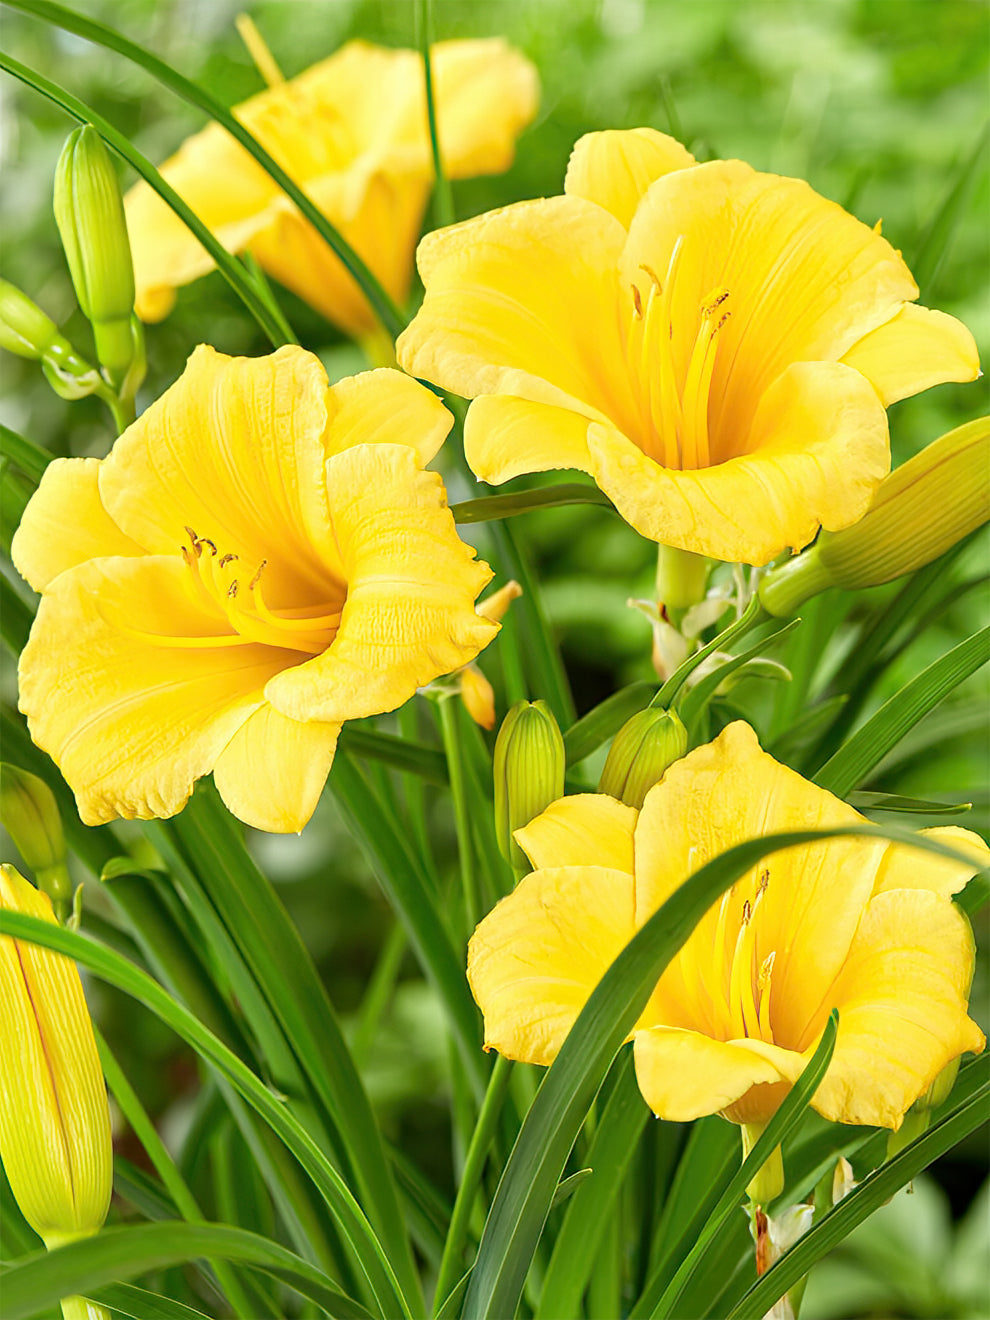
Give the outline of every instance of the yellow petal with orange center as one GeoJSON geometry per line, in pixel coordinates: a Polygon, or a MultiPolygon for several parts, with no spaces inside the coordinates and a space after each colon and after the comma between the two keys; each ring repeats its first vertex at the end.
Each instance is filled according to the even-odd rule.
{"type": "Polygon", "coordinates": [[[972,858],[970,864],[937,856],[906,845],[890,844],[885,851],[878,867],[874,887],[874,894],[894,890],[926,889],[948,899],[961,890],[977,871],[990,867],[990,849],[981,837],[973,832],[956,826],[945,826],[918,831],[921,836],[943,844],[972,858]]]}
{"type": "Polygon", "coordinates": [[[930,891],[916,889],[881,892],[868,904],[849,952],[826,998],[840,1013],[839,1031],[832,1062],[814,1100],[814,1107],[831,1121],[898,1128],[904,1112],[926,1090],[945,1065],[965,1051],[982,1051],[984,1035],[966,1013],[974,960],[973,937],[967,921],[953,905],[930,891]]]}
{"type": "Polygon", "coordinates": [[[478,615],[473,604],[492,572],[457,535],[439,475],[421,470],[415,452],[404,444],[359,445],[332,456],[326,465],[328,507],[347,585],[347,597],[336,637],[327,652],[274,678],[265,695],[279,711],[293,719],[335,722],[396,709],[421,686],[470,662],[498,632],[498,625],[478,615]]]}
{"type": "Polygon", "coordinates": [[[301,723],[283,716],[266,702],[245,720],[218,757],[213,768],[214,781],[224,803],[232,813],[247,824],[262,830],[285,833],[301,831],[316,807],[332,762],[341,725],[318,722],[301,723]]]}
{"type": "Polygon", "coordinates": [[[595,865],[633,874],[633,835],[638,815],[634,809],[605,794],[583,793],[558,799],[525,826],[515,831],[515,838],[535,869],[565,866],[595,865]]]}
{"type": "Polygon", "coordinates": [[[686,472],[663,467],[617,431],[594,423],[587,430],[594,479],[626,520],[643,535],[667,545],[729,561],[764,564],[788,546],[798,549],[812,540],[821,524],[830,529],[851,524],[866,511],[877,485],[890,467],[886,416],[872,387],[861,375],[839,363],[798,363],[785,370],[764,395],[743,453],[728,461],[686,472]]]}
{"type": "Polygon", "coordinates": [[[616,306],[619,298],[617,264],[625,234],[620,224],[604,210],[577,197],[558,197],[521,203],[427,235],[420,244],[416,258],[427,292],[420,312],[396,342],[398,361],[409,374],[433,381],[468,398],[495,392],[574,409],[592,418],[627,414],[634,404],[616,306]]]}
{"type": "Polygon", "coordinates": [[[842,360],[865,375],[873,384],[885,406],[942,382],[965,382],[973,380],[979,375],[979,357],[973,336],[964,324],[946,313],[907,303],[887,322],[863,337],[844,354],[842,360]]]}
{"type": "MultiPolygon", "coordinates": [[[[755,1087],[768,1087],[783,1082],[794,1082],[806,1062],[800,1056],[756,1040],[740,1039],[722,1043],[696,1031],[663,1026],[637,1029],[634,1038],[634,1052],[637,1081],[644,1097],[656,1116],[670,1121],[685,1122],[723,1110],[741,1100],[755,1087]]],[[[762,1118],[765,1122],[782,1097],[776,1094],[776,1102],[762,1118]]],[[[755,1115],[750,1121],[759,1121],[760,1116],[755,1115]]]]}
{"type": "Polygon", "coordinates": [[[299,660],[299,652],[251,643],[228,645],[232,630],[219,609],[212,614],[196,590],[190,570],[179,556],[95,559],[59,574],[42,598],[36,621],[20,661],[20,704],[34,741],[51,755],[74,790],[81,818],[88,824],[100,824],[117,817],[168,817],[183,807],[197,778],[207,773],[248,716],[262,704],[264,685],[273,674],[299,660]],[[217,637],[218,644],[187,645],[188,640],[217,637]]]}
{"type": "Polygon", "coordinates": [[[36,591],[43,591],[59,573],[93,557],[142,554],[143,548],[122,532],[107,512],[101,500],[98,485],[100,461],[93,458],[68,459],[60,458],[49,463],[34,494],[26,507],[11,546],[11,556],[18,571],[36,591]]]}
{"type": "Polygon", "coordinates": [[[438,453],[454,419],[436,395],[399,371],[383,368],[340,380],[330,387],[328,401],[328,426],[323,440],[327,457],[359,444],[390,443],[402,442],[413,449],[424,467],[438,453]]]}
{"type": "MultiPolygon", "coordinates": [[[[99,1230],[106,1216],[112,1188],[112,1149],[108,1103],[92,1027],[77,968],[70,959],[29,942],[1,936],[0,941],[0,1059],[0,1152],[9,1185],[29,1225],[51,1245],[99,1230]]],[[[54,924],[50,901],[10,868],[0,870],[0,909],[28,914],[54,924]]]]}
{"type": "Polygon", "coordinates": [[[480,480],[497,484],[528,472],[571,467],[588,472],[594,469],[587,442],[589,419],[583,413],[564,407],[496,393],[475,399],[468,409],[464,429],[465,456],[471,469],[480,480]]]}
{"type": "Polygon", "coordinates": [[[633,882],[630,874],[592,865],[544,869],[528,875],[478,926],[468,946],[468,977],[473,994],[484,1015],[486,1049],[494,1048],[509,1058],[537,1064],[550,1064],[598,981],[633,934],[633,882]]]}
{"type": "Polygon", "coordinates": [[[643,194],[655,180],[672,171],[696,164],[694,156],[674,138],[650,128],[637,128],[629,130],[609,130],[585,134],[574,146],[565,174],[564,192],[569,195],[582,197],[608,210],[627,230],[643,194]]]}
{"type": "Polygon", "coordinates": [[[99,491],[108,513],[129,536],[152,553],[175,554],[190,541],[189,529],[216,545],[218,555],[238,555],[226,571],[230,577],[249,580],[267,558],[264,585],[269,598],[284,606],[311,605],[341,591],[341,565],[327,510],[323,485],[324,435],[328,420],[328,383],[319,359],[299,348],[289,347],[263,358],[230,358],[202,345],[193,353],[182,376],[119,438],[99,472],[99,491]]]}

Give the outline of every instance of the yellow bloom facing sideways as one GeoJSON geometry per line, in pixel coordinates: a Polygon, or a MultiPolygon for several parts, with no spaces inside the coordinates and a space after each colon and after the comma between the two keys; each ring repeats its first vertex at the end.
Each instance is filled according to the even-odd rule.
{"type": "Polygon", "coordinates": [[[843,528],[861,516],[890,464],[885,405],[941,381],[973,379],[979,370],[975,346],[967,329],[950,316],[913,305],[919,291],[899,254],[881,236],[800,181],[757,172],[738,160],[698,164],[676,140],[650,129],[592,133],[575,144],[561,197],[522,202],[425,236],[417,257],[427,297],[397,345],[400,364],[410,373],[473,399],[464,432],[467,458],[478,477],[497,484],[524,473],[565,467],[587,471],[634,529],[657,542],[722,560],[764,564],[785,548],[807,545],[820,527],[843,528]]]}
{"type": "MultiPolygon", "coordinates": [[[[403,302],[408,294],[415,246],[433,177],[421,55],[416,51],[386,49],[355,40],[295,78],[257,94],[232,112],[342,233],[395,300],[403,302]]],[[[371,308],[334,254],[256,162],[223,128],[213,124],[186,141],[160,172],[231,252],[251,251],[268,273],[350,334],[363,337],[376,327],[371,308]]],[[[433,48],[432,60],[442,160],[452,178],[502,172],[511,165],[516,137],[535,115],[539,82],[531,63],[500,39],[442,42],[433,48]]],[[[159,321],[173,308],[175,289],[211,271],[214,262],[182,222],[145,182],[129,192],[125,206],[135,265],[138,315],[145,321],[159,321]]]]}
{"type": "Polygon", "coordinates": [[[342,721],[396,709],[424,684],[469,662],[497,633],[498,625],[476,614],[473,602],[492,573],[457,536],[440,476],[423,470],[445,438],[453,419],[432,393],[399,372],[383,369],[329,384],[317,357],[293,346],[259,359],[230,358],[201,345],[178,381],[119,438],[106,460],[68,459],[51,462],[14,538],[14,563],[43,598],[20,664],[20,702],[35,741],[53,757],[73,790],[84,822],[169,816],[182,809],[197,778],[211,771],[228,809],[247,823],[271,831],[299,831],[311,815],[326,779],[342,721]]]}
{"type": "MultiPolygon", "coordinates": [[[[831,1065],[812,1103],[829,1120],[898,1128],[905,1112],[952,1058],[984,1047],[983,1035],[966,1014],[975,951],[969,924],[949,899],[990,856],[985,843],[969,831],[949,827],[924,832],[974,856],[972,868],[883,841],[841,838],[774,854],[742,879],[709,911],[659,981],[632,1035],[639,1088],[657,1116],[679,1122],[718,1112],[739,1123],[764,1123],[810,1059],[832,1007],[840,1009],[839,1033],[831,1065]]],[[[853,809],[764,754],[750,726],[739,722],[670,767],[638,812],[603,794],[563,797],[515,835],[536,869],[480,923],[468,947],[468,976],[485,1020],[485,1047],[531,1063],[550,1064],[593,988],[629,939],[692,872],[734,844],[771,832],[866,823],[853,809]]]]}
{"type": "MultiPolygon", "coordinates": [[[[0,1154],[10,1187],[25,1219],[50,1247],[98,1232],[106,1216],[112,1188],[112,1147],[108,1103],[98,1054],[77,968],[70,959],[30,943],[0,935],[0,1154]]],[[[0,867],[0,908],[54,922],[50,902],[10,866],[0,867]]]]}

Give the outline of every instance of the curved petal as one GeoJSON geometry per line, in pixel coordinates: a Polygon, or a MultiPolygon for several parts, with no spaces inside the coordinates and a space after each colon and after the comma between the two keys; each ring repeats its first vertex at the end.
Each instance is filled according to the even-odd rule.
{"type": "Polygon", "coordinates": [[[903,260],[885,239],[799,180],[758,173],[739,161],[716,161],[664,175],[647,189],[631,225],[621,264],[626,280],[641,280],[640,268],[645,265],[663,276],[679,238],[683,238],[672,309],[676,355],[685,367],[699,322],[699,306],[718,289],[729,290],[724,306],[730,316],[719,333],[719,352],[711,387],[709,415],[715,450],[746,431],[768,386],[793,362],[838,360],[862,337],[887,321],[919,292],[903,260]]]}
{"type": "Polygon", "coordinates": [[[634,529],[653,540],[719,559],[763,565],[789,546],[798,549],[812,540],[820,524],[830,529],[847,526],[863,515],[890,464],[886,416],[876,394],[865,378],[842,364],[805,362],[792,365],[769,387],[753,422],[745,453],[713,466],[683,472],[663,468],[618,432],[592,423],[587,433],[595,480],[634,529]]]}
{"type": "Polygon", "coordinates": [[[620,420],[633,412],[631,381],[625,360],[619,316],[619,289],[616,266],[625,234],[620,224],[605,211],[579,198],[557,197],[519,203],[428,235],[421,242],[416,256],[426,292],[422,308],[396,344],[398,359],[405,371],[472,398],[480,394],[502,393],[620,420]]]}
{"type": "Polygon", "coordinates": [[[221,554],[237,554],[247,568],[267,559],[266,588],[278,605],[309,604],[326,596],[332,582],[340,582],[341,568],[325,501],[323,436],[328,419],[327,378],[318,357],[292,346],[260,359],[230,358],[202,345],[192,355],[182,376],[119,438],[98,472],[100,495],[109,514],[128,535],[151,552],[174,554],[189,540],[189,528],[216,544],[221,554]]]}
{"type": "Polygon", "coordinates": [[[476,929],[468,945],[468,977],[472,992],[484,1015],[486,1049],[495,1049],[508,1058],[544,1065],[551,1064],[585,1002],[613,960],[633,935],[633,881],[629,874],[596,866],[575,866],[536,871],[523,879],[511,895],[501,900],[476,929]]]}
{"type": "MultiPolygon", "coordinates": [[[[438,128],[443,163],[449,178],[461,178],[505,172],[512,164],[517,136],[534,119],[539,103],[539,79],[534,65],[501,38],[454,40],[435,44],[431,53],[436,92],[438,128]]],[[[415,121],[420,133],[426,121],[425,86],[421,79],[415,121]]]]}
{"type": "Polygon", "coordinates": [[[481,396],[472,402],[467,413],[464,429],[464,452],[469,465],[479,480],[499,484],[521,474],[557,468],[574,468],[588,472],[593,468],[587,442],[588,417],[567,408],[499,394],[481,396]]]}
{"type": "MultiPolygon", "coordinates": [[[[817,1019],[824,997],[846,955],[868,898],[885,844],[840,838],[773,854],[729,890],[720,927],[720,904],[711,908],[659,982],[653,1003],[660,1021],[689,1026],[721,1038],[742,1035],[742,1024],[729,1014],[731,953],[746,905],[755,910],[752,964],[757,970],[773,952],[772,992],[769,1009],[775,1043],[799,1050],[808,1022],[817,1019]]],[[[661,783],[648,792],[635,832],[636,919],[638,927],[699,867],[739,842],[782,831],[865,824],[859,813],[762,752],[753,729],[738,721],[728,726],[716,739],[669,767],[661,783]]]]}
{"type": "Polygon", "coordinates": [[[254,828],[277,833],[298,832],[305,826],[317,804],[331,766],[341,725],[318,722],[302,723],[285,718],[266,703],[247,718],[217,758],[213,768],[214,781],[224,803],[235,816],[254,828]]]}
{"type": "Polygon", "coordinates": [[[943,382],[965,382],[973,380],[979,375],[979,357],[973,336],[962,322],[942,312],[907,303],[894,317],[856,342],[843,356],[842,361],[865,375],[875,387],[885,407],[901,399],[943,382]]]}
{"type": "Polygon", "coordinates": [[[428,681],[466,665],[498,633],[498,625],[477,614],[473,601],[492,575],[487,565],[475,559],[473,550],[458,538],[439,475],[420,469],[415,452],[405,445],[359,445],[331,457],[326,466],[329,509],[347,584],[347,597],[337,635],[328,650],[313,660],[279,675],[267,686],[266,696],[279,711],[293,719],[337,722],[395,709],[428,681]]]}
{"type": "Polygon", "coordinates": [[[566,194],[585,198],[608,210],[627,230],[642,197],[653,182],[667,173],[695,165],[695,157],[675,139],[649,127],[627,130],[610,130],[588,133],[576,141],[567,168],[563,190],[566,194]]]}
{"type": "Polygon", "coordinates": [[[43,591],[59,573],[92,558],[108,556],[129,556],[143,554],[143,548],[122,532],[103,506],[98,487],[100,460],[89,458],[72,459],[60,458],[49,463],[34,494],[26,507],[11,545],[11,556],[18,571],[35,591],[43,591]]]}
{"type": "Polygon", "coordinates": [[[535,869],[568,866],[593,865],[633,874],[633,833],[638,815],[636,810],[603,793],[582,793],[558,799],[525,826],[515,831],[514,836],[535,869]]]}
{"type": "MultiPolygon", "coordinates": [[[[646,1101],[657,1116],[668,1121],[685,1122],[722,1111],[742,1099],[752,1088],[793,1081],[805,1063],[801,1056],[755,1040],[718,1041],[695,1031],[662,1026],[636,1030],[634,1037],[634,1053],[637,1082],[646,1101]]],[[[775,1094],[770,1113],[781,1098],[775,1094]]]]}
{"type": "Polygon", "coordinates": [[[978,869],[990,867],[990,849],[981,837],[972,831],[954,826],[944,826],[918,831],[922,836],[944,844],[972,857],[970,865],[933,855],[907,845],[889,844],[878,866],[874,887],[874,894],[895,890],[926,889],[947,899],[962,890],[978,869]]]}
{"type": "Polygon", "coordinates": [[[298,653],[255,644],[189,646],[169,640],[230,635],[225,619],[205,612],[188,570],[179,556],[95,559],[59,574],[44,596],[20,663],[20,709],[26,714],[33,740],[53,757],[75,793],[80,815],[86,824],[99,824],[115,818],[169,817],[182,808],[197,778],[208,772],[243,721],[261,705],[263,685],[274,673],[298,660],[298,653]]]}
{"type": "Polygon", "coordinates": [[[985,1045],[983,1034],[966,1013],[974,960],[973,935],[964,917],[946,900],[924,889],[881,892],[869,903],[846,959],[828,995],[828,1005],[840,1009],[839,1033],[831,1065],[813,1101],[815,1109],[832,1121],[898,1128],[904,1113],[946,1065],[965,1051],[979,1052],[985,1045]]]}
{"type": "Polygon", "coordinates": [[[329,420],[324,442],[327,457],[363,443],[403,443],[414,449],[424,467],[438,453],[453,422],[453,417],[434,393],[399,371],[383,368],[343,379],[331,386],[329,393],[329,420]]]}

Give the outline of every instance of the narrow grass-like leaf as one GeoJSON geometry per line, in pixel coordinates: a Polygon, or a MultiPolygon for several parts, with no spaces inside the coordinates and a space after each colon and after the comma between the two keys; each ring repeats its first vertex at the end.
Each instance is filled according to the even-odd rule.
{"type": "Polygon", "coordinates": [[[862,812],[881,811],[928,816],[937,815],[958,815],[967,813],[971,809],[972,803],[949,803],[872,791],[847,793],[846,800],[851,806],[862,812]]]}
{"type": "Polygon", "coordinates": [[[313,1301],[335,1320],[370,1320],[369,1312],[335,1288],[320,1271],[270,1240],[225,1225],[173,1223],[107,1228],[96,1236],[27,1258],[7,1268],[0,1276],[5,1320],[27,1320],[34,1312],[70,1294],[90,1295],[93,1290],[112,1283],[122,1283],[153,1270],[184,1263],[199,1256],[226,1259],[264,1271],[313,1301]]]}
{"type": "Polygon", "coordinates": [[[442,786],[448,784],[448,776],[446,760],[442,752],[407,739],[345,724],[339,737],[338,749],[348,752],[356,761],[364,758],[378,761],[393,768],[416,775],[430,783],[442,786]]]}
{"type": "Polygon", "coordinates": [[[629,685],[612,694],[575,722],[564,734],[564,745],[567,766],[577,764],[599,748],[605,741],[614,736],[627,720],[648,706],[656,694],[658,685],[645,681],[640,681],[629,685]]]}
{"type": "Polygon", "coordinates": [[[921,292],[922,300],[929,303],[937,291],[938,277],[955,231],[963,216],[981,171],[985,166],[984,159],[990,135],[990,122],[981,131],[970,153],[963,157],[955,171],[949,188],[942,202],[925,231],[911,265],[911,269],[921,292]]]}
{"type": "Polygon", "coordinates": [[[564,483],[558,485],[464,501],[450,506],[455,523],[464,524],[484,522],[518,516],[538,509],[579,505],[590,505],[612,508],[612,503],[597,487],[578,483],[564,483]]]}
{"type": "Polygon", "coordinates": [[[870,1175],[830,1211],[765,1274],[748,1291],[730,1313],[728,1320],[760,1320],[774,1303],[807,1273],[813,1264],[845,1238],[850,1232],[884,1204],[895,1192],[908,1183],[930,1164],[984,1124],[990,1094],[990,1083],[986,1083],[960,1103],[930,1129],[870,1175]]]}
{"type": "Polygon", "coordinates": [[[464,1320],[495,1320],[514,1313],[564,1165],[588,1110],[619,1048],[641,1013],[658,979],[706,911],[732,883],[760,860],[784,848],[844,836],[897,840],[936,854],[961,858],[961,854],[931,839],[877,826],[774,834],[734,846],[695,872],[660,908],[623,949],[589,997],[547,1074],[522,1126],[488,1216],[465,1301],[464,1320]]]}
{"type": "Polygon", "coordinates": [[[4,456],[0,456],[0,543],[5,554],[9,557],[13,537],[20,522],[25,508],[35,489],[35,484],[4,456]]]}
{"type": "Polygon", "coordinates": [[[619,1074],[595,1131],[591,1144],[583,1158],[591,1173],[574,1192],[562,1226],[555,1242],[536,1313],[536,1320],[551,1320],[578,1314],[582,1295],[589,1279],[618,1192],[637,1147],[640,1134],[650,1114],[636,1082],[632,1056],[628,1052],[619,1065],[619,1074]]]}
{"type": "MultiPolygon", "coordinates": [[[[309,1174],[359,1262],[383,1317],[410,1316],[408,1305],[377,1236],[346,1184],[299,1122],[248,1067],[154,980],[113,952],[76,933],[20,913],[5,910],[0,913],[0,926],[5,934],[61,952],[142,1003],[186,1041],[261,1116],[309,1174]]],[[[73,1285],[64,1287],[62,1294],[86,1289],[73,1285]]],[[[223,1250],[209,1250],[203,1254],[223,1257],[223,1250]]],[[[94,1240],[79,1245],[91,1247],[94,1240]]],[[[112,1273],[107,1279],[123,1277],[112,1273]]]]}
{"type": "Polygon", "coordinates": [[[108,1285],[90,1293],[90,1298],[109,1308],[113,1315],[127,1317],[133,1320],[210,1320],[204,1313],[157,1293],[126,1283],[108,1285]]]}
{"type": "Polygon", "coordinates": [[[4,644],[15,659],[19,656],[27,642],[34,617],[34,612],[18,593],[5,575],[0,575],[0,634],[4,644]]]}
{"type": "Polygon", "coordinates": [[[711,1245],[725,1230],[729,1217],[737,1212],[747,1186],[773,1151],[799,1122],[826,1072],[834,1051],[838,1027],[838,1015],[833,1009],[814,1054],[763,1131],[746,1159],[729,1183],[661,1297],[655,1303],[648,1285],[633,1314],[647,1314],[651,1317],[669,1317],[677,1315],[676,1308],[693,1276],[705,1263],[706,1253],[711,1245]]]}
{"type": "Polygon", "coordinates": [[[990,659],[990,627],[987,627],[952,649],[907,683],[903,689],[887,701],[813,776],[814,782],[841,797],[856,787],[911,728],[946,697],[963,681],[990,659]]]}
{"type": "Polygon", "coordinates": [[[0,455],[10,460],[37,486],[48,464],[55,456],[32,441],[22,436],[5,425],[0,424],[0,455]]]}
{"type": "Polygon", "coordinates": [[[749,661],[765,654],[767,648],[791,633],[801,625],[801,619],[792,619],[773,632],[766,635],[755,645],[727,660],[715,670],[705,675],[688,693],[681,704],[679,713],[690,734],[708,703],[722,682],[749,661]]]}
{"type": "Polygon", "coordinates": [[[417,13],[418,38],[424,69],[428,125],[435,179],[434,188],[434,209],[437,228],[446,227],[454,223],[455,218],[451,185],[443,166],[438,131],[435,98],[435,84],[433,76],[431,50],[434,40],[433,8],[431,0],[418,0],[417,13]]]}
{"type": "Polygon", "coordinates": [[[56,104],[81,123],[93,125],[107,144],[134,168],[177,214],[209,253],[220,272],[244,303],[275,348],[287,342],[278,323],[272,316],[263,298],[240,262],[225,249],[151,164],[128,140],[91,107],[41,75],[0,52],[0,67],[56,104]]]}
{"type": "Polygon", "coordinates": [[[403,328],[406,320],[364,262],[307,195],[232,114],[204,88],[186,78],[150,51],[132,42],[110,27],[48,0],[6,0],[10,7],[23,11],[123,56],[147,71],[159,82],[213,118],[254,158],[331,248],[358,285],[384,327],[394,339],[403,328]]]}
{"type": "Polygon", "coordinates": [[[754,595],[742,615],[718,634],[707,644],[689,656],[663,685],[650,704],[657,707],[668,709],[689,677],[700,664],[716,651],[725,650],[729,645],[756,628],[770,621],[771,617],[764,610],[758,596],[754,595]]]}

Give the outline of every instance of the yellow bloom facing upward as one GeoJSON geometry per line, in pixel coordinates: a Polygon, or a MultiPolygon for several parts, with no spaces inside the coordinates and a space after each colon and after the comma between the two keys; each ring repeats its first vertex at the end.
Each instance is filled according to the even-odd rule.
{"type": "MultiPolygon", "coordinates": [[[[680,1122],[720,1111],[737,1123],[764,1123],[810,1059],[833,1006],[841,1016],[832,1064],[811,1103],[829,1120],[899,1128],[904,1113],[951,1059],[984,1046],[983,1035],[966,1014],[974,957],[971,929],[949,899],[990,856],[979,836],[952,827],[925,832],[973,855],[972,868],[884,842],[840,838],[775,854],[737,882],[703,919],[659,981],[632,1035],[639,1086],[658,1116],[680,1122]]],[[[749,726],[735,722],[712,743],[674,763],[638,812],[603,794],[561,798],[515,836],[537,868],[481,922],[469,945],[468,976],[485,1018],[485,1046],[525,1061],[549,1065],[595,985],[633,934],[696,869],[736,843],[772,832],[866,823],[854,810],[764,754],[749,726]]]]}
{"type": "MultiPolygon", "coordinates": [[[[112,1186],[112,1145],[107,1097],[91,1024],[76,966],[70,959],[30,943],[0,936],[0,1154],[12,1192],[25,1218],[49,1248],[99,1231],[107,1214],[112,1186]]],[[[50,902],[10,866],[0,867],[0,908],[54,922],[50,902]]]]}
{"type": "Polygon", "coordinates": [[[308,819],[324,785],[342,721],[395,709],[424,684],[471,661],[499,627],[476,613],[473,602],[492,574],[457,536],[439,475],[422,470],[442,444],[453,419],[431,392],[394,370],[373,371],[330,386],[318,358],[294,346],[260,359],[230,358],[200,346],[180,379],[119,438],[107,459],[66,459],[50,464],[14,538],[13,560],[43,599],[20,665],[21,706],[35,741],[53,756],[71,786],[84,822],[172,815],[183,807],[197,778],[211,771],[229,810],[252,826],[273,831],[300,830],[308,819]]]}
{"type": "MultiPolygon", "coordinates": [[[[297,77],[268,89],[234,109],[234,114],[341,232],[396,301],[408,294],[415,246],[433,179],[421,55],[353,41],[297,77]]],[[[347,332],[361,337],[376,327],[369,305],[334,254],[250,155],[215,123],[185,142],[160,172],[231,252],[251,251],[266,271],[347,332]]],[[[534,116],[539,93],[535,70],[524,57],[500,39],[440,42],[432,56],[439,133],[445,170],[454,178],[505,171],[511,164],[516,136],[534,116]]],[[[212,260],[170,208],[142,181],[128,194],[125,205],[137,280],[137,312],[144,321],[160,320],[171,310],[176,288],[212,270],[212,260]]]]}
{"type": "Polygon", "coordinates": [[[884,405],[941,381],[974,379],[979,367],[971,335],[952,317],[912,305],[919,291],[899,254],[881,236],[799,181],[757,172],[737,160],[698,164],[675,140],[649,129],[589,134],[573,150],[562,196],[517,204],[426,236],[417,253],[427,298],[398,344],[399,363],[412,374],[473,399],[465,430],[466,455],[478,477],[497,484],[525,472],[568,467],[589,472],[635,530],[657,542],[722,560],[764,564],[788,546],[800,548],[819,528],[840,529],[860,518],[890,463],[884,405]]]}

